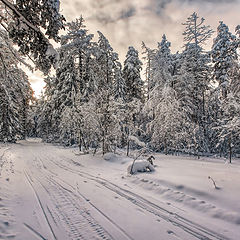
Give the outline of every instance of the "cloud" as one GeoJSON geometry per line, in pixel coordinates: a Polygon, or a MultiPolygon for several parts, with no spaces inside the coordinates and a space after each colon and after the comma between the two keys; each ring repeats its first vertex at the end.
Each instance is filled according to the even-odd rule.
{"type": "Polygon", "coordinates": [[[132,6],[130,6],[127,8],[122,10],[120,13],[119,17],[117,18],[118,20],[121,19],[126,19],[132,17],[136,14],[136,8],[132,6]]]}
{"type": "MultiPolygon", "coordinates": [[[[119,53],[121,62],[124,61],[128,46],[133,46],[141,52],[141,42],[144,41],[150,48],[157,48],[157,42],[161,41],[161,38],[164,32],[171,43],[173,53],[174,51],[182,50],[183,42],[182,33],[185,27],[181,25],[193,12],[197,12],[199,16],[206,18],[206,24],[210,24],[215,31],[221,19],[224,23],[228,25],[230,30],[234,32],[235,27],[240,24],[239,16],[240,0],[130,0],[61,0],[61,11],[68,21],[76,20],[82,14],[86,21],[85,24],[90,31],[97,38],[96,32],[99,30],[108,38],[115,51],[119,53]]],[[[34,83],[34,87],[39,95],[41,84],[37,85],[39,81],[39,73],[37,78],[30,77],[34,83]]],[[[207,46],[211,48],[211,40],[207,46]]]]}
{"type": "Polygon", "coordinates": [[[96,11],[96,13],[86,18],[88,19],[86,20],[95,21],[104,25],[106,25],[110,23],[114,23],[120,20],[129,19],[127,18],[133,17],[136,13],[136,8],[132,6],[129,6],[119,11],[106,11],[106,10],[101,8],[96,11]]]}
{"type": "Polygon", "coordinates": [[[230,3],[230,4],[238,2],[238,0],[179,0],[182,1],[186,1],[190,3],[193,2],[203,3],[204,2],[219,4],[226,3],[230,3]]]}
{"type": "Polygon", "coordinates": [[[122,61],[125,56],[128,46],[132,45],[140,50],[141,41],[145,41],[148,46],[153,47],[157,47],[157,42],[161,40],[161,36],[165,33],[172,44],[173,51],[181,50],[183,43],[182,33],[183,29],[182,23],[186,21],[187,17],[195,11],[206,19],[206,23],[211,25],[215,30],[220,19],[229,25],[230,29],[234,29],[239,23],[233,16],[238,16],[237,10],[240,5],[240,0],[130,0],[61,0],[61,7],[65,16],[68,20],[72,20],[81,15],[86,19],[86,24],[91,33],[95,33],[98,29],[107,37],[115,50],[120,53],[122,61]]]}
{"type": "Polygon", "coordinates": [[[213,6],[213,4],[216,8],[217,11],[218,6],[225,4],[231,5],[234,3],[239,3],[239,0],[150,0],[147,5],[145,9],[157,15],[162,17],[166,16],[168,5],[173,4],[176,6],[182,6],[186,7],[186,11],[190,6],[195,6],[199,8],[203,8],[208,9],[209,7],[212,8],[213,6]]]}
{"type": "Polygon", "coordinates": [[[164,14],[164,12],[168,4],[169,4],[173,1],[171,0],[154,0],[152,1],[151,1],[145,9],[150,11],[154,13],[159,16],[163,16],[164,14]]]}

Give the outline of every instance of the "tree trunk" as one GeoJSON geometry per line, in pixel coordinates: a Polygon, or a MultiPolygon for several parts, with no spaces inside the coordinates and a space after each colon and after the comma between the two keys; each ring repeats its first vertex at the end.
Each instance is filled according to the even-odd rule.
{"type": "Polygon", "coordinates": [[[105,153],[105,134],[103,133],[102,146],[102,150],[104,156],[105,153]]]}
{"type": "Polygon", "coordinates": [[[81,132],[79,130],[78,136],[79,134],[78,139],[78,143],[79,151],[83,150],[82,149],[81,140],[81,132]]]}
{"type": "Polygon", "coordinates": [[[130,142],[130,140],[128,138],[127,145],[127,156],[129,156],[130,142]]]}
{"type": "Polygon", "coordinates": [[[229,163],[232,163],[232,132],[229,138],[229,163]]]}

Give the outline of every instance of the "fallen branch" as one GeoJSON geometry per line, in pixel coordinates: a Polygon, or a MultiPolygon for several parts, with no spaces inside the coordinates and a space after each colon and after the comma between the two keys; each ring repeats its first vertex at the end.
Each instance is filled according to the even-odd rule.
{"type": "Polygon", "coordinates": [[[209,179],[212,181],[215,188],[215,189],[219,189],[221,188],[217,187],[216,183],[213,179],[212,177],[208,176],[208,180],[209,179]]]}

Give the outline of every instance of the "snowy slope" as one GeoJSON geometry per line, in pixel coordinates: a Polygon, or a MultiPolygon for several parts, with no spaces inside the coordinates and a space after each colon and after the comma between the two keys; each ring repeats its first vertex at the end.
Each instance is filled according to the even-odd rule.
{"type": "Polygon", "coordinates": [[[0,179],[0,239],[32,240],[37,239],[129,239],[182,239],[186,240],[195,239],[240,239],[240,180],[239,176],[240,166],[236,161],[232,164],[227,164],[221,159],[197,159],[160,155],[155,155],[155,171],[151,173],[139,173],[131,176],[127,174],[127,168],[132,159],[124,157],[104,158],[100,155],[82,155],[76,154],[76,150],[45,144],[36,139],[22,141],[17,144],[6,146],[0,145],[1,174],[0,179]],[[208,176],[212,177],[218,186],[216,190],[208,176]]]}

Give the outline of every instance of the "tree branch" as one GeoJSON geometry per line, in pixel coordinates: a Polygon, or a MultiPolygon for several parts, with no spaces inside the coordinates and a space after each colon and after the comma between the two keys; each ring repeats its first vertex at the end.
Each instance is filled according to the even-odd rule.
{"type": "Polygon", "coordinates": [[[3,4],[9,8],[19,19],[21,21],[24,23],[30,28],[41,35],[42,37],[48,41],[48,40],[45,36],[41,31],[41,30],[28,21],[16,8],[14,5],[7,0],[0,0],[3,4]]]}

